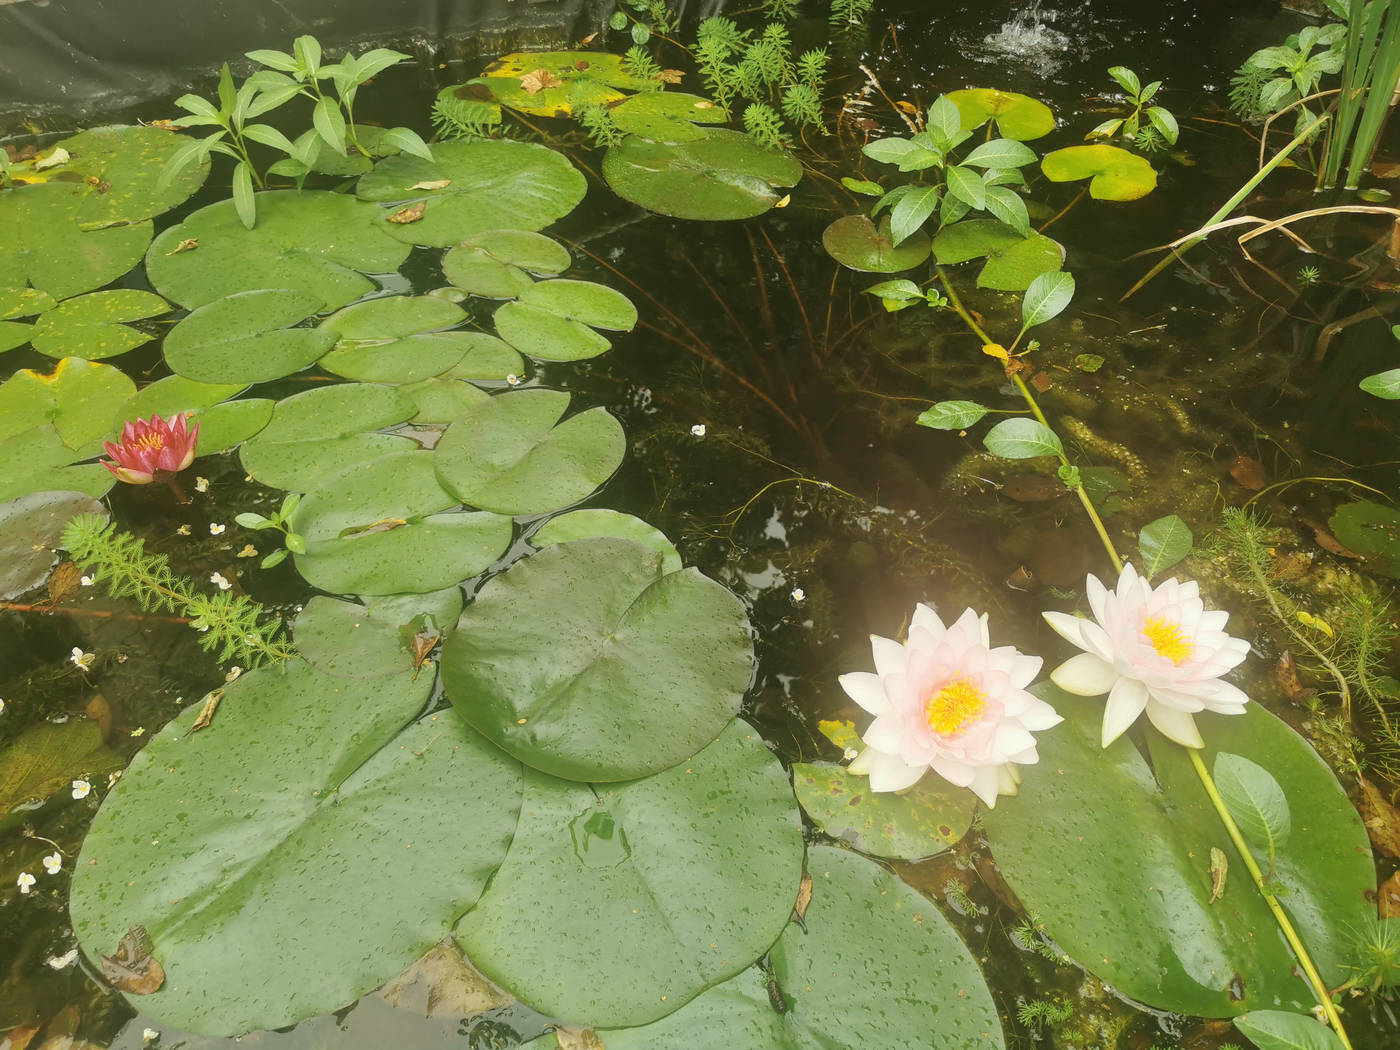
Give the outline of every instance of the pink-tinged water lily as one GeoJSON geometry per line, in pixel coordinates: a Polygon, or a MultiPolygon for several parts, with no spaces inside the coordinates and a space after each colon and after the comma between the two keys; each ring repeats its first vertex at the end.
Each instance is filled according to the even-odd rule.
{"type": "Polygon", "coordinates": [[[1085,696],[1108,694],[1102,729],[1102,746],[1107,747],[1145,711],[1160,732],[1177,742],[1196,749],[1205,746],[1192,715],[1203,710],[1230,715],[1243,713],[1248,696],[1219,677],[1242,662],[1249,651],[1249,643],[1224,633],[1228,612],[1205,610],[1196,582],[1168,579],[1154,588],[1129,565],[1124,565],[1115,590],[1110,591],[1092,574],[1086,580],[1086,595],[1095,619],[1089,620],[1051,611],[1042,614],[1052,628],[1084,651],[1052,671],[1051,679],[1066,691],[1085,696]]]}
{"type": "Polygon", "coordinates": [[[103,447],[112,460],[102,462],[119,480],[133,484],[147,484],[153,481],[158,471],[174,474],[189,466],[195,456],[199,424],[187,430],[188,415],[180,412],[170,422],[154,414],[149,421],[139,419],[125,423],[119,443],[105,442],[103,447]]]}
{"type": "Polygon", "coordinates": [[[872,635],[876,673],[859,672],[842,675],[839,682],[850,697],[876,718],[862,736],[868,748],[848,767],[852,772],[869,774],[872,791],[897,791],[912,786],[929,768],[956,786],[971,788],[988,806],[994,806],[999,794],[1015,794],[1020,777],[1015,765],[1038,761],[1034,731],[1047,729],[1062,721],[1052,707],[1024,690],[1040,671],[1042,661],[1008,646],[991,648],[986,618],[968,609],[948,628],[929,606],[917,605],[905,644],[872,635]]]}

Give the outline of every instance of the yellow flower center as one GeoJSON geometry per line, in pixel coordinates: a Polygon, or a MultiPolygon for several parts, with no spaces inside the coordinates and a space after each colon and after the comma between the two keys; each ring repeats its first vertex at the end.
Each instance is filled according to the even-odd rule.
{"type": "Polygon", "coordinates": [[[960,735],[982,714],[986,705],[986,693],[961,674],[950,680],[938,691],[930,696],[925,703],[925,718],[931,730],[944,737],[960,735]]]}
{"type": "Polygon", "coordinates": [[[152,432],[135,439],[132,443],[136,448],[144,450],[161,451],[164,446],[164,440],[162,435],[157,432],[152,432]]]}
{"type": "Polygon", "coordinates": [[[1187,638],[1180,625],[1164,617],[1152,617],[1147,620],[1143,632],[1157,653],[1178,665],[1190,658],[1194,652],[1195,647],[1192,641],[1187,638]]]}

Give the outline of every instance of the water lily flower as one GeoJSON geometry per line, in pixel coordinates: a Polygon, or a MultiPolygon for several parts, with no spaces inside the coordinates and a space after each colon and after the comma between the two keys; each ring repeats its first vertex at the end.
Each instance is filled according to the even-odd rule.
{"type": "Polygon", "coordinates": [[[1048,729],[1062,721],[1051,706],[1025,691],[1041,669],[1042,661],[1008,646],[991,648],[986,617],[968,609],[948,628],[929,606],[917,605],[906,643],[871,636],[876,671],[842,674],[840,684],[855,702],[876,717],[862,737],[868,748],[848,767],[852,772],[869,774],[872,791],[889,792],[911,787],[929,768],[956,786],[971,788],[990,808],[1000,794],[1015,794],[1020,777],[1015,765],[1038,761],[1034,731],[1048,729]]]}
{"type": "Polygon", "coordinates": [[[1054,670],[1050,678],[1065,691],[1085,696],[1108,694],[1101,734],[1102,746],[1107,747],[1145,711],[1150,721],[1167,737],[1190,748],[1205,746],[1192,716],[1196,713],[1242,714],[1249,697],[1219,677],[1242,662],[1250,650],[1249,643],[1224,633],[1228,612],[1204,610],[1197,583],[1170,578],[1154,588],[1129,565],[1124,565],[1115,590],[1111,592],[1092,574],[1086,580],[1086,596],[1094,617],[1093,621],[1055,612],[1042,613],[1052,628],[1084,651],[1054,670]]]}
{"type": "Polygon", "coordinates": [[[42,858],[42,863],[48,874],[53,875],[58,874],[62,868],[62,854],[55,852],[42,858]]]}
{"type": "Polygon", "coordinates": [[[70,657],[70,661],[80,669],[85,671],[90,670],[95,657],[94,653],[85,652],[79,647],[75,647],[71,650],[70,657]]]}
{"type": "Polygon", "coordinates": [[[36,877],[29,872],[21,871],[18,876],[17,881],[17,885],[21,894],[26,894],[30,893],[32,887],[37,881],[36,877]]]}
{"type": "Polygon", "coordinates": [[[142,1035],[142,1040],[143,1046],[160,1039],[160,1031],[149,1028],[144,1028],[142,1035]]]}
{"type": "Polygon", "coordinates": [[[85,798],[91,792],[91,783],[85,779],[72,780],[72,795],[73,799],[77,800],[85,798]]]}
{"type": "Polygon", "coordinates": [[[133,484],[149,484],[155,479],[157,472],[176,473],[188,466],[194,460],[199,427],[197,422],[191,430],[187,429],[187,414],[181,413],[168,421],[154,414],[148,422],[140,419],[124,424],[119,445],[106,441],[102,447],[113,460],[102,462],[119,480],[133,484]]]}

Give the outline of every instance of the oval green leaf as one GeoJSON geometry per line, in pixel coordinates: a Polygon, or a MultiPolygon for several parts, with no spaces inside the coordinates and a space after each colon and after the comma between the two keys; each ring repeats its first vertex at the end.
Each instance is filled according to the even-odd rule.
{"type": "Polygon", "coordinates": [[[916,861],[943,852],[959,841],[971,826],[976,799],[969,791],[954,787],[939,777],[927,774],[906,792],[877,794],[869,789],[869,777],[849,774],[843,766],[827,763],[794,763],[793,782],[798,801],[816,825],[829,837],[845,841],[861,852],[880,857],[916,861]]]}
{"type": "Polygon", "coordinates": [[[560,316],[555,312],[522,302],[507,302],[497,309],[493,320],[500,337],[521,352],[541,360],[564,361],[583,360],[600,355],[611,348],[611,341],[586,325],[560,316]]]}
{"type": "Polygon", "coordinates": [[[1366,558],[1368,567],[1387,576],[1400,577],[1400,513],[1391,507],[1368,501],[1361,501],[1341,506],[1328,520],[1335,537],[1350,550],[1366,558]]]}
{"type": "Polygon", "coordinates": [[[1089,193],[1094,199],[1124,201],[1139,199],[1152,191],[1156,185],[1156,172],[1146,160],[1121,148],[1102,143],[1061,148],[1046,155],[1041,162],[1042,173],[1051,181],[1059,182],[1091,179],[1089,193]]]}
{"type": "Polygon", "coordinates": [[[990,120],[995,121],[1002,138],[1025,141],[1041,137],[1056,129],[1056,122],[1053,113],[1045,104],[1025,95],[993,89],[966,89],[952,92],[947,96],[957,107],[962,119],[962,129],[969,132],[990,120]]]}
{"type": "Polygon", "coordinates": [[[1027,288],[1022,303],[1022,331],[1047,322],[1062,312],[1072,300],[1075,289],[1075,281],[1071,274],[1061,271],[1042,273],[1034,279],[1027,288]]]}
{"type": "Polygon", "coordinates": [[[916,422],[920,425],[939,430],[961,430],[973,425],[986,415],[990,410],[974,402],[962,400],[937,402],[917,417],[916,422]]]}
{"type": "Polygon", "coordinates": [[[418,595],[385,597],[363,605],[319,595],[312,598],[298,615],[292,631],[299,654],[320,671],[334,676],[357,679],[390,678],[414,669],[413,643],[418,623],[431,634],[444,634],[454,625],[463,605],[460,588],[452,587],[442,591],[418,595]]]}
{"type": "Polygon", "coordinates": [[[1027,417],[1015,417],[996,424],[984,437],[984,445],[993,454],[1006,459],[1023,459],[1044,456],[1057,456],[1063,453],[1063,445],[1055,433],[1037,420],[1027,417]]]}
{"type": "Polygon", "coordinates": [[[989,259],[976,280],[979,287],[1007,291],[1025,291],[1038,276],[1059,270],[1064,260],[1064,248],[1055,241],[1038,233],[1023,237],[997,220],[968,220],[944,227],[934,239],[932,249],[939,264],[949,265],[984,257],[989,259]]]}
{"type": "Polygon", "coordinates": [[[1157,519],[1146,526],[1139,532],[1139,548],[1142,558],[1142,568],[1146,576],[1151,577],[1174,566],[1189,554],[1193,546],[1194,538],[1188,526],[1179,516],[1173,514],[1157,519]]]}
{"type": "Polygon", "coordinates": [[[928,258],[930,245],[927,235],[916,229],[896,246],[893,239],[889,217],[882,219],[878,228],[866,215],[852,215],[835,220],[822,234],[822,243],[827,253],[844,267],[861,272],[890,273],[903,271],[918,265],[928,258]]]}
{"type": "Polygon", "coordinates": [[[170,307],[160,296],[131,288],[91,293],[66,300],[40,316],[30,337],[34,349],[51,357],[73,356],[96,360],[119,355],[145,343],[154,337],[151,333],[132,328],[121,322],[140,320],[168,312],[170,307]]]}
{"type": "Polygon", "coordinates": [[[337,342],[334,331],[293,327],[320,309],[320,300],[295,290],[277,289],[238,293],[197,308],[169,332],[164,343],[164,355],[172,371],[187,378],[206,383],[255,383],[280,378],[306,368],[324,355],[337,342]]]}
{"type": "Polygon", "coordinates": [[[661,554],[663,571],[668,573],[683,569],[683,562],[675,547],[662,532],[641,519],[631,515],[605,508],[592,508],[570,512],[553,517],[528,537],[531,544],[539,548],[578,539],[609,537],[629,540],[643,545],[661,554]]]}

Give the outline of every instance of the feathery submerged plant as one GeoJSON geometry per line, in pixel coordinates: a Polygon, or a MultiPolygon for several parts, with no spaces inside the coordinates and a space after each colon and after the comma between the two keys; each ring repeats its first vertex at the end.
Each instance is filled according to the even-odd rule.
{"type": "Polygon", "coordinates": [[[74,517],[62,532],[62,544],[74,561],[115,598],[134,598],[146,612],[158,609],[189,617],[191,626],[200,633],[199,644],[221,662],[237,658],[248,668],[288,659],[294,653],[289,642],[281,636],[281,621],[258,622],[262,607],[246,597],[225,591],[210,595],[198,593],[193,582],[172,572],[166,556],[148,553],[141,538],[119,531],[116,525],[93,513],[74,517]]]}

